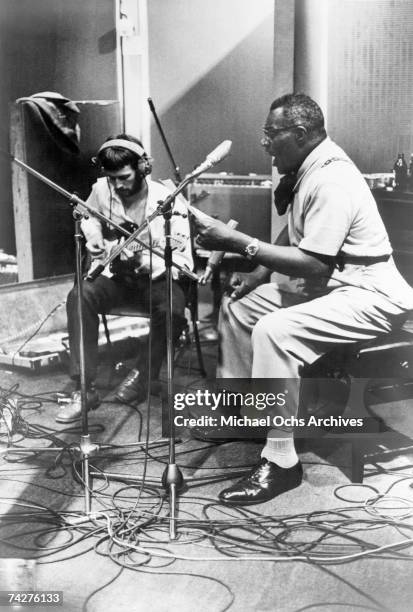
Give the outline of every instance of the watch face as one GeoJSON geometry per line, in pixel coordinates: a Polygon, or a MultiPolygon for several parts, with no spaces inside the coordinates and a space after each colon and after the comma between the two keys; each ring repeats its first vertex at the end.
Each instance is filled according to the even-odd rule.
{"type": "Polygon", "coordinates": [[[251,258],[255,256],[257,254],[258,250],[258,241],[255,242],[250,244],[246,246],[245,250],[247,259],[248,258],[251,258]]]}

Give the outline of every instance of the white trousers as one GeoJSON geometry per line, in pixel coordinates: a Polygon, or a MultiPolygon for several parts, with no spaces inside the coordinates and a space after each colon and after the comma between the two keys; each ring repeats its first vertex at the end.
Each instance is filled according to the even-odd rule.
{"type": "Polygon", "coordinates": [[[405,311],[380,293],[352,286],[343,286],[319,297],[312,298],[284,291],[275,282],[261,286],[238,301],[224,300],[221,309],[219,325],[220,339],[220,354],[217,376],[221,378],[282,378],[291,381],[287,415],[296,416],[298,407],[299,384],[292,383],[298,380],[303,366],[309,365],[334,348],[375,338],[390,331],[401,323],[405,311]]]}

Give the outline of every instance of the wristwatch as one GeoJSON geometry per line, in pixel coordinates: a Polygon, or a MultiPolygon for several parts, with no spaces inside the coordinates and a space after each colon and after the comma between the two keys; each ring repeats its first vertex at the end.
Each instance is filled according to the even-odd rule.
{"type": "Polygon", "coordinates": [[[257,238],[254,238],[251,243],[250,243],[245,247],[244,252],[244,256],[249,260],[253,259],[256,255],[259,249],[259,242],[257,238]]]}

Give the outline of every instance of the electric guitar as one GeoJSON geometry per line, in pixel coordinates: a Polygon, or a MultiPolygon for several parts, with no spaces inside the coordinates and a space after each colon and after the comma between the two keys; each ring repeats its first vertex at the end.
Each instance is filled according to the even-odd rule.
{"type": "MultiPolygon", "coordinates": [[[[141,264],[141,254],[146,248],[136,241],[134,241],[120,254],[110,263],[109,269],[111,273],[127,282],[132,282],[142,275],[140,268],[141,264]]],[[[104,225],[102,232],[105,244],[105,257],[110,256],[111,251],[119,245],[119,241],[126,237],[117,229],[104,225]]],[[[184,251],[188,240],[188,236],[181,234],[175,234],[171,236],[172,250],[184,251]]],[[[139,227],[132,222],[126,221],[119,225],[130,233],[135,232],[139,227]]],[[[89,269],[89,273],[98,265],[102,263],[102,257],[91,260],[89,269]]],[[[152,243],[153,248],[163,251],[165,244],[165,239],[158,241],[152,243]]],[[[148,240],[144,238],[143,241],[147,243],[148,240]]]]}

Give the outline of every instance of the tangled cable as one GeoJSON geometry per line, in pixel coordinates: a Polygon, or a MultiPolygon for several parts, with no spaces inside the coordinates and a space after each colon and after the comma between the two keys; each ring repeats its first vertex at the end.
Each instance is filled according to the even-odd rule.
{"type": "MultiPolygon", "coordinates": [[[[28,499],[13,500],[3,497],[0,503],[9,505],[12,501],[18,510],[3,515],[0,525],[0,542],[18,550],[28,550],[39,563],[54,563],[93,551],[110,559],[122,569],[167,575],[183,575],[169,570],[178,561],[226,563],[239,562],[304,562],[324,568],[365,558],[412,560],[413,526],[410,520],[413,514],[411,487],[406,495],[396,495],[394,490],[397,485],[411,483],[413,476],[404,475],[396,479],[382,492],[370,485],[346,485],[337,487],[333,494],[346,505],[333,509],[284,515],[267,515],[251,509],[225,506],[208,497],[194,496],[192,490],[195,486],[234,477],[234,468],[206,468],[210,473],[193,481],[188,477],[189,488],[180,496],[177,524],[178,540],[169,542],[169,509],[160,480],[151,476],[150,469],[165,461],[165,455],[160,442],[149,450],[148,436],[145,444],[133,450],[117,450],[116,459],[123,461],[134,460],[134,470],[140,464],[141,470],[134,484],[113,484],[98,463],[107,453],[94,457],[90,467],[103,481],[91,491],[96,508],[90,516],[80,511],[56,510],[28,499]],[[20,543],[23,536],[32,538],[31,546],[20,543]],[[380,530],[384,544],[377,544],[374,539],[380,530]],[[59,543],[53,543],[58,534],[59,543]]],[[[29,487],[38,487],[75,498],[81,498],[84,484],[79,468],[79,457],[73,445],[66,442],[53,430],[28,423],[22,413],[27,409],[33,410],[49,399],[47,393],[31,396],[20,393],[17,386],[7,390],[0,389],[0,431],[10,444],[24,437],[42,438],[59,447],[54,466],[70,467],[74,476],[72,490],[59,491],[55,476],[46,471],[46,476],[54,479],[54,487],[24,482],[29,487]]],[[[201,573],[198,578],[218,582],[227,593],[224,611],[232,605],[235,593],[223,582],[201,573]]],[[[179,444],[177,460],[200,450],[179,444]]],[[[12,480],[13,474],[0,469],[0,480],[12,480]]],[[[116,446],[106,445],[108,451],[113,452],[116,446]]],[[[64,468],[59,478],[68,473],[64,468]]],[[[239,464],[235,470],[239,476],[239,464]]]]}

